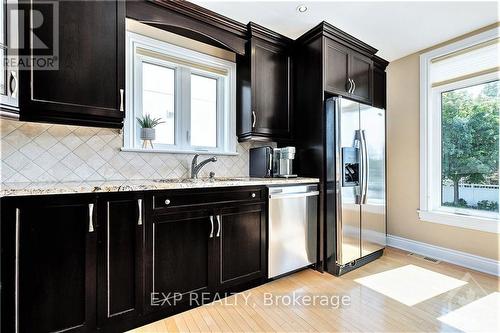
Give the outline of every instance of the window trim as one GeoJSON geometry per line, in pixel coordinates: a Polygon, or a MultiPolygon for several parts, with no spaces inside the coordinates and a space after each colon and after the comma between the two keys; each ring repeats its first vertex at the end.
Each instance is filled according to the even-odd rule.
{"type": "MultiPolygon", "coordinates": [[[[163,153],[190,153],[228,155],[237,155],[236,128],[236,64],[232,62],[155,39],[132,32],[127,30],[126,37],[127,41],[126,56],[126,109],[122,151],[133,151],[163,153]],[[179,129],[190,128],[190,112],[183,116],[178,113],[185,113],[178,111],[190,106],[182,105],[179,98],[175,98],[175,145],[159,145],[153,149],[142,149],[138,135],[139,127],[134,118],[139,115],[135,111],[140,109],[138,104],[141,100],[136,97],[142,95],[137,91],[138,85],[134,79],[140,76],[139,64],[144,61],[175,69],[176,89],[181,89],[180,93],[176,90],[176,95],[189,93],[189,89],[184,93],[186,87],[180,87],[181,76],[190,73],[207,77],[212,77],[217,79],[218,94],[217,99],[217,147],[201,147],[186,145],[187,140],[181,139],[181,135],[187,135],[187,133],[180,133],[179,129]],[[193,68],[189,71],[185,70],[185,66],[179,65],[163,59],[152,58],[146,55],[137,53],[138,48],[167,55],[192,62],[209,66],[227,73],[224,77],[198,68],[193,68]]],[[[190,100],[190,96],[183,95],[183,100],[190,100]]]]}
{"type": "Polygon", "coordinates": [[[444,91],[443,87],[457,87],[463,87],[490,81],[492,77],[498,78],[498,73],[492,73],[478,76],[439,87],[433,88],[429,82],[430,74],[430,64],[432,59],[496,38],[500,37],[500,26],[496,28],[430,51],[420,55],[420,207],[418,211],[420,220],[423,221],[494,233],[500,233],[500,222],[499,217],[491,217],[475,215],[468,215],[475,212],[467,209],[456,209],[452,210],[441,209],[441,187],[436,185],[441,183],[441,112],[431,112],[436,109],[435,91],[444,91]],[[440,210],[435,206],[439,203],[440,210]],[[440,144],[435,144],[437,139],[440,144]]]}

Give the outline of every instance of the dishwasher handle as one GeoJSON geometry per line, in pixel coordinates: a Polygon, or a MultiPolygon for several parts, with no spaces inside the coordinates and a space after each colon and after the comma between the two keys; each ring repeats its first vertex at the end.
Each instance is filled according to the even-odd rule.
{"type": "Polygon", "coordinates": [[[294,198],[299,198],[313,196],[317,196],[319,195],[319,191],[311,191],[307,192],[289,193],[271,194],[269,195],[269,199],[275,199],[294,198]]]}

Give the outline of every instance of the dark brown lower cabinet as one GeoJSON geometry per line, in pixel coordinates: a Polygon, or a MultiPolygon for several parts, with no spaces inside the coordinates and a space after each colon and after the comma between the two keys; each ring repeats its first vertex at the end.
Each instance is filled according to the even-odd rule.
{"type": "Polygon", "coordinates": [[[81,332],[93,331],[96,324],[96,299],[95,295],[96,281],[96,220],[94,198],[87,196],[62,196],[58,197],[34,197],[22,200],[10,205],[2,201],[2,332],[58,332],[62,331],[81,332]]]}
{"type": "Polygon", "coordinates": [[[144,214],[142,194],[126,193],[115,193],[98,198],[98,213],[100,226],[98,252],[98,278],[97,285],[98,327],[111,327],[134,319],[142,314],[144,295],[143,278],[144,266],[144,214]]]}
{"type": "Polygon", "coordinates": [[[214,246],[212,239],[214,235],[210,216],[208,210],[195,210],[182,213],[166,215],[154,216],[151,226],[151,241],[148,245],[151,253],[148,274],[150,278],[146,300],[150,308],[154,310],[168,308],[172,311],[181,306],[189,306],[189,302],[194,302],[201,297],[210,292],[213,285],[213,278],[211,274],[214,269],[214,246]]]}
{"type": "Polygon", "coordinates": [[[265,281],[267,276],[266,238],[267,233],[265,187],[249,188],[233,188],[229,197],[227,189],[217,189],[162,191],[154,194],[166,204],[155,209],[155,197],[147,192],[135,192],[17,197],[1,198],[1,332],[118,332],[127,330],[224,296],[229,292],[242,290],[265,281]]]}
{"type": "Polygon", "coordinates": [[[224,289],[252,280],[267,277],[266,252],[266,227],[265,204],[254,204],[252,205],[241,205],[223,208],[219,211],[220,227],[220,232],[217,239],[219,258],[219,271],[218,287],[224,289]]]}
{"type": "Polygon", "coordinates": [[[155,195],[169,200],[171,205],[175,205],[175,195],[183,195],[185,205],[169,208],[162,208],[161,213],[153,213],[148,250],[150,261],[146,268],[148,278],[146,299],[150,310],[172,313],[209,302],[214,298],[224,297],[228,293],[252,283],[262,283],[267,277],[266,236],[267,232],[265,195],[259,200],[251,193],[260,193],[260,189],[242,189],[243,196],[248,194],[248,200],[243,201],[235,190],[233,196],[236,200],[231,202],[224,193],[206,190],[202,192],[182,191],[155,195]],[[211,195],[211,202],[189,205],[189,201],[198,202],[197,195],[211,195]]]}

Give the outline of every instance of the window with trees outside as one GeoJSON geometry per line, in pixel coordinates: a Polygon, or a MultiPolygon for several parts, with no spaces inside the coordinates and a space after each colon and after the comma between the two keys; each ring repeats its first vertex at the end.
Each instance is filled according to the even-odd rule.
{"type": "Polygon", "coordinates": [[[450,207],[476,210],[480,212],[498,212],[499,191],[498,187],[499,155],[499,80],[464,87],[440,92],[441,114],[441,130],[442,136],[441,149],[442,191],[441,202],[444,207],[450,207]]]}
{"type": "Polygon", "coordinates": [[[127,111],[124,128],[124,150],[135,150],[161,152],[234,154],[236,147],[235,124],[235,63],[131,32],[127,32],[127,111]],[[140,119],[148,115],[153,121],[157,120],[154,139],[148,142],[143,141],[140,119]]]}
{"type": "Polygon", "coordinates": [[[421,55],[421,114],[421,200],[419,213],[421,220],[492,232],[499,232],[499,175],[500,93],[498,51],[498,29],[493,30],[421,55]]]}

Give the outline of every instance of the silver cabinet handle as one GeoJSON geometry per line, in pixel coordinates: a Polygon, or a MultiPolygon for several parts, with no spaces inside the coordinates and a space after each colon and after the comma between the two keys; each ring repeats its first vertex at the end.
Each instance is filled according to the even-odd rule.
{"type": "Polygon", "coordinates": [[[16,98],[17,98],[18,85],[17,78],[17,73],[13,71],[11,71],[10,76],[10,80],[9,85],[10,93],[11,97],[16,98]]]}
{"type": "Polygon", "coordinates": [[[350,78],[348,78],[348,83],[347,92],[350,93],[352,88],[352,83],[350,78]]]}
{"type": "Polygon", "coordinates": [[[94,204],[88,204],[89,214],[89,224],[88,231],[89,233],[94,232],[93,217],[94,204]]]}
{"type": "Polygon", "coordinates": [[[120,90],[120,111],[124,112],[124,89],[120,89],[119,92],[120,90]]]}
{"type": "Polygon", "coordinates": [[[209,238],[213,238],[214,226],[213,216],[210,216],[211,229],[210,233],[209,238]]]}
{"type": "Polygon", "coordinates": [[[256,114],[254,110],[252,110],[252,115],[253,119],[252,124],[252,128],[255,128],[256,124],[256,114]]]}
{"type": "Polygon", "coordinates": [[[216,237],[219,237],[220,236],[221,226],[221,216],[219,215],[217,215],[218,228],[217,232],[216,237]]]}
{"type": "Polygon", "coordinates": [[[168,205],[172,202],[168,199],[165,200],[165,205],[168,205]]]}
{"type": "Polygon", "coordinates": [[[138,205],[138,221],[137,223],[139,226],[143,224],[142,217],[142,199],[138,199],[137,201],[138,205]]]}
{"type": "Polygon", "coordinates": [[[15,310],[14,308],[15,314],[14,313],[15,320],[15,333],[19,332],[19,260],[20,238],[20,209],[16,207],[15,224],[15,269],[14,273],[15,277],[14,293],[15,297],[15,310]]]}
{"type": "Polygon", "coordinates": [[[353,85],[353,89],[352,89],[351,93],[354,93],[356,88],[356,85],[354,80],[352,80],[353,85]]]}

